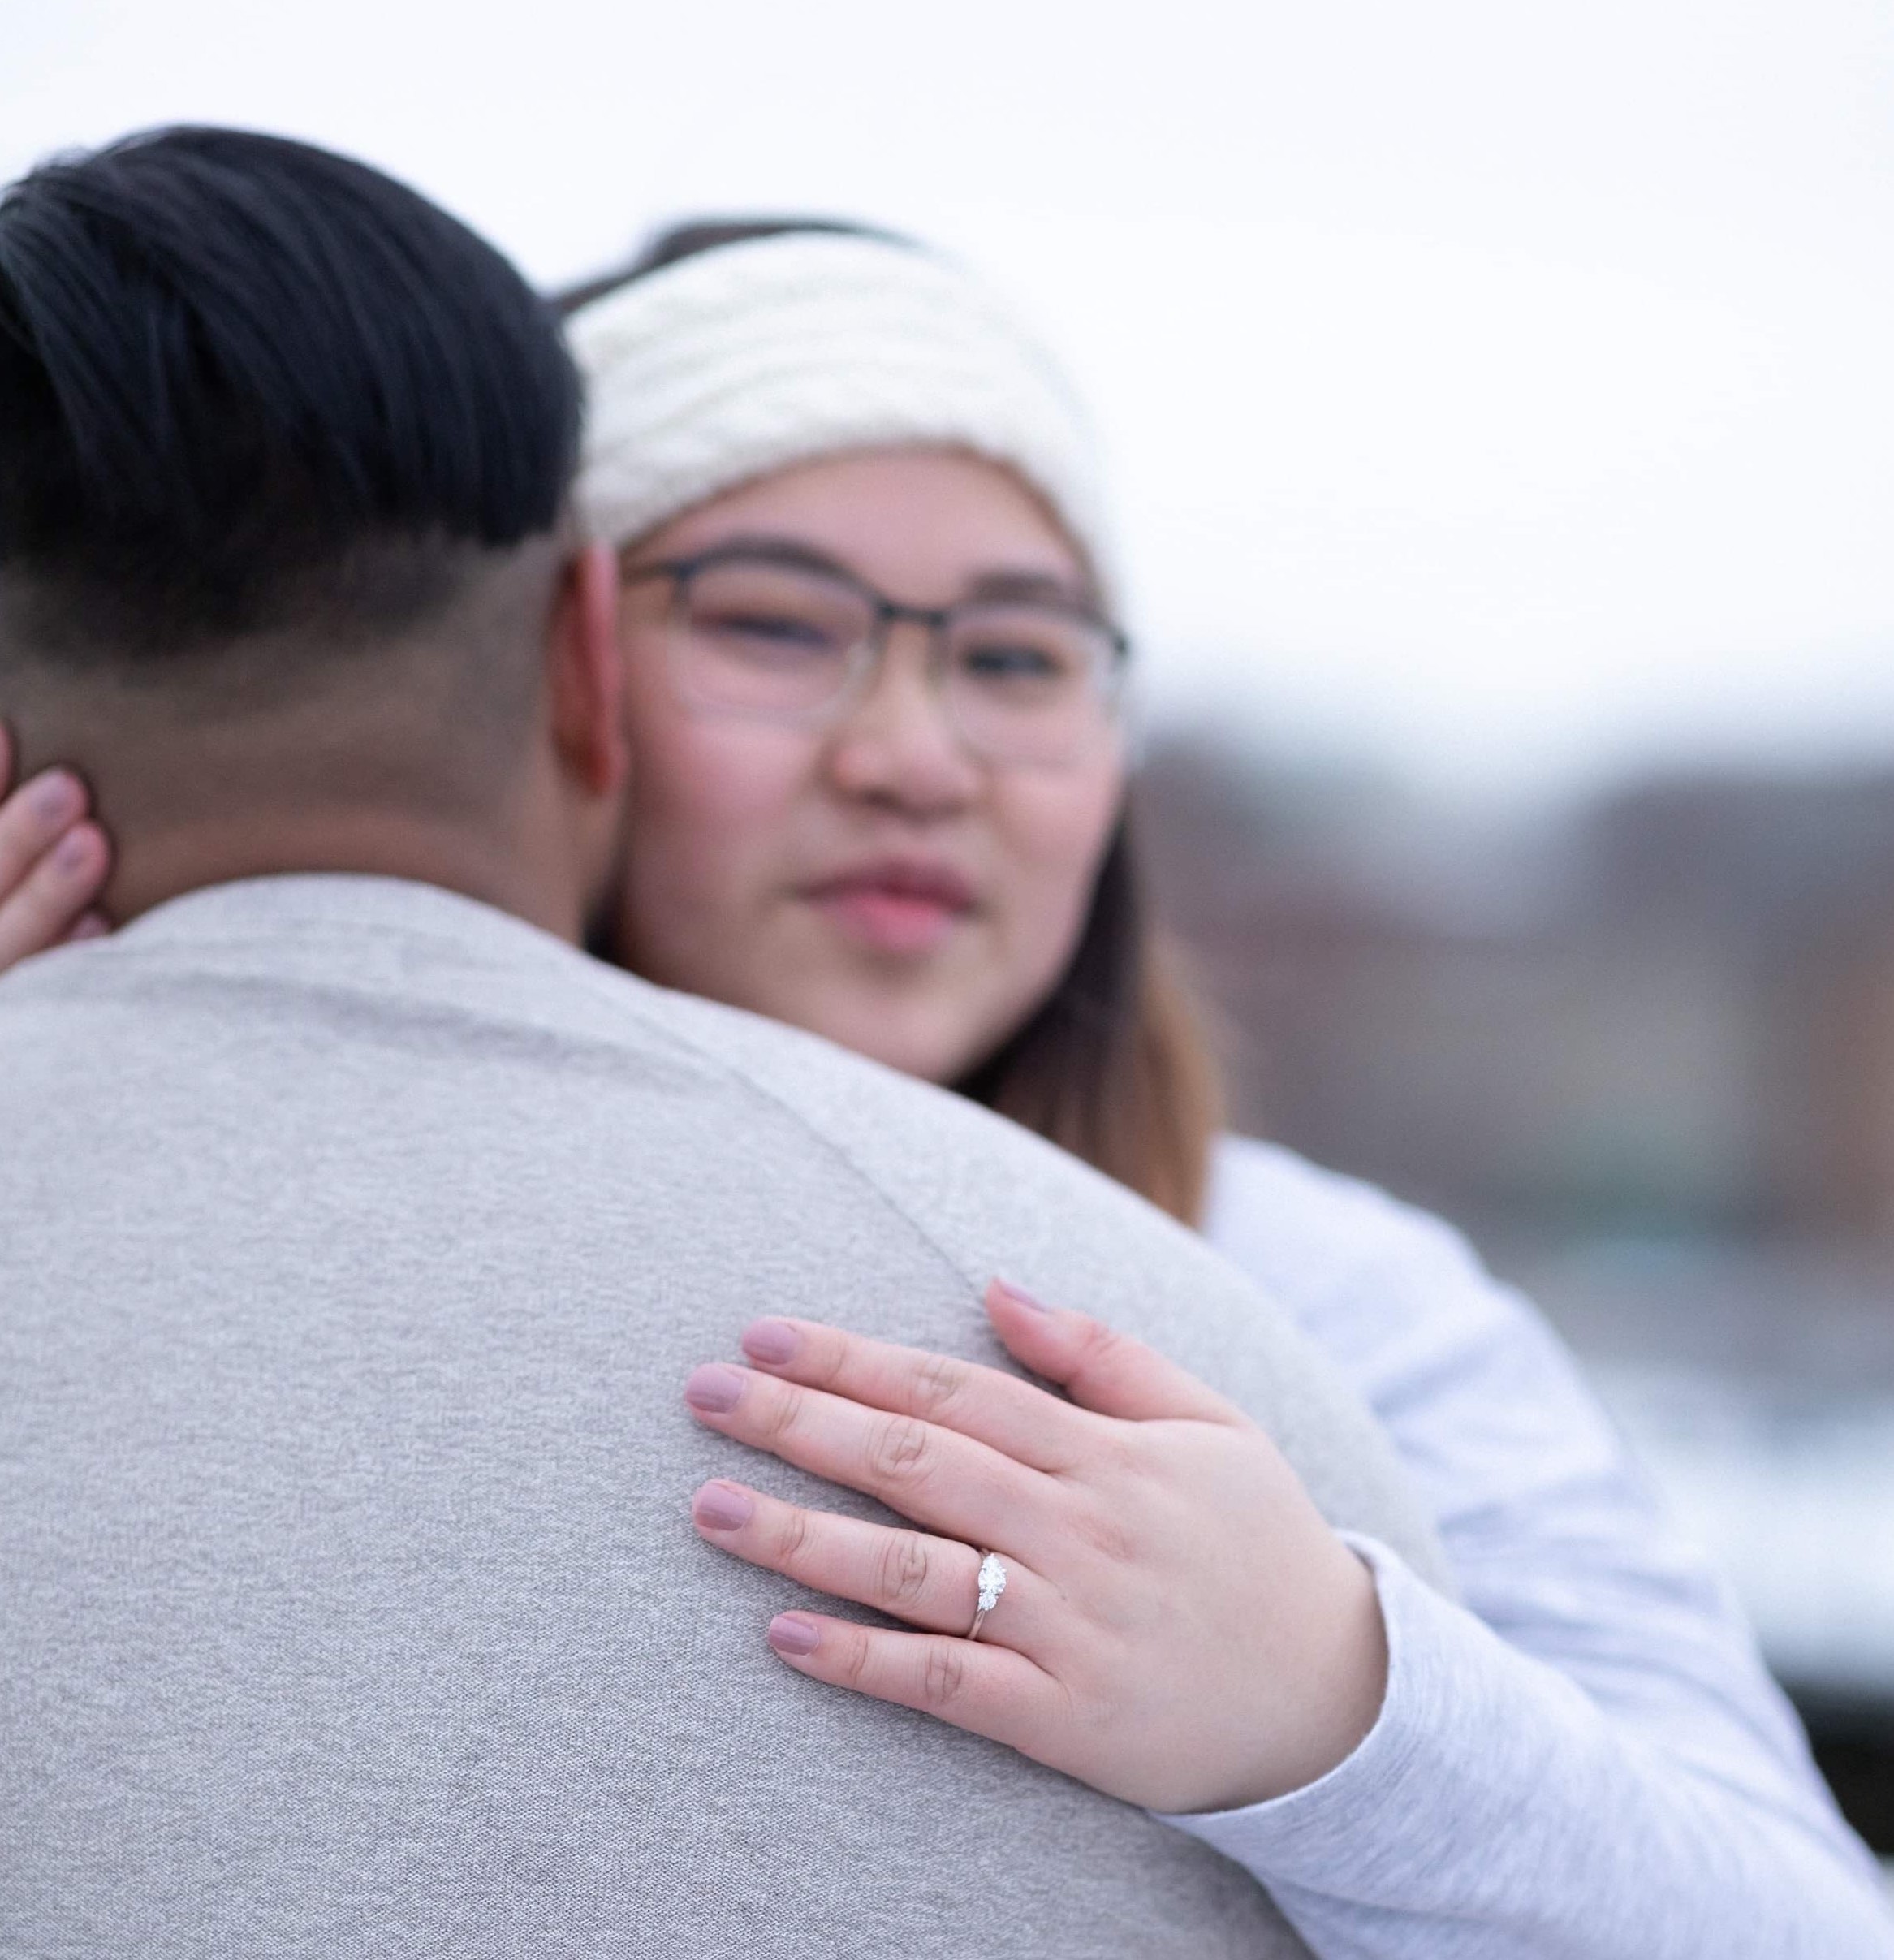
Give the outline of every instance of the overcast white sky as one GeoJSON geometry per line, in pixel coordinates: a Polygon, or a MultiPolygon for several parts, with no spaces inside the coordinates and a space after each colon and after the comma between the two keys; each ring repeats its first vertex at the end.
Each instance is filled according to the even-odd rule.
{"type": "Polygon", "coordinates": [[[0,173],[58,147],[178,118],[237,122],[313,136],[395,169],[477,223],[546,281],[609,261],[656,221],[701,209],[837,210],[906,227],[961,251],[1013,290],[1081,375],[1110,443],[1152,697],[1172,714],[1208,708],[1276,744],[1395,763],[1473,790],[1569,786],[1660,756],[1889,761],[1894,740],[1894,0],[1334,0],[897,5],[887,0],[694,0],[687,6],[327,0],[321,7],[222,0],[0,0],[0,173]]]}

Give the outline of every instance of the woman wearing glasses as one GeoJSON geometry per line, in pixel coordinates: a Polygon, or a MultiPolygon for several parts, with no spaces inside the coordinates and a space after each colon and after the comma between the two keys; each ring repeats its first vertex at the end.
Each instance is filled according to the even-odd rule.
{"type": "MultiPolygon", "coordinates": [[[[644,976],[797,1024],[1012,1115],[1193,1224],[1284,1302],[1379,1414],[1436,1522],[1461,1598],[1438,1597],[1378,1545],[1353,1543],[1352,1589],[1307,1535],[1272,1537],[1256,1457],[1213,1397],[1143,1351],[1109,1346],[1081,1316],[997,1296],[995,1330],[1070,1402],[1002,1376],[865,1349],[829,1330],[765,1321],[745,1336],[745,1368],[702,1368],[685,1392],[701,1420],[792,1456],[784,1414],[822,1395],[903,1409],[1042,1471],[1021,1508],[1119,1477],[1122,1514],[1010,1596],[946,1505],[917,1535],[790,1513],[757,1483],[706,1486],[693,1519],[708,1542],[921,1630],[792,1611],[766,1630],[785,1664],[845,1689],[902,1699],[1157,1810],[1249,1868],[1321,1955],[1863,1955],[1888,1950],[1870,1863],[1831,1810],[1795,1725],[1709,1574],[1670,1534],[1556,1340],[1442,1225],[1277,1150],[1217,1133],[1214,1074],[1143,912],[1129,825],[1115,568],[1083,419],[1057,369],[986,291],[956,268],[897,240],[835,228],[728,226],[671,234],[631,274],[574,296],[571,331],[591,385],[588,515],[620,548],[628,714],[636,758],[618,908],[599,948],[644,976]]],[[[0,961],[91,930],[106,848],[75,784],[28,784],[0,809],[0,961]]]]}

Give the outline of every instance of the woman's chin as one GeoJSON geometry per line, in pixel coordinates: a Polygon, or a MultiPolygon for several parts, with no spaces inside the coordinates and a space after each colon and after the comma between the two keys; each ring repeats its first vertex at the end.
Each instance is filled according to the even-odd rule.
{"type": "Polygon", "coordinates": [[[992,1043],[967,1029],[963,1004],[951,1001],[891,1002],[883,992],[875,999],[855,1001],[845,998],[846,990],[837,988],[825,992],[808,1013],[777,1012],[777,1015],[897,1072],[943,1086],[960,1081],[992,1043]]]}

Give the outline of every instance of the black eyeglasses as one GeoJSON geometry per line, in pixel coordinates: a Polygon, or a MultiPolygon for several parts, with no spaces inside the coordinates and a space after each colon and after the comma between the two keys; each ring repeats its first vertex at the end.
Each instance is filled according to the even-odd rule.
{"type": "Polygon", "coordinates": [[[814,728],[839,722],[871,686],[896,624],[917,624],[929,633],[929,671],[953,727],[969,747],[993,762],[1039,765],[1068,763],[1094,748],[1115,724],[1129,648],[1123,632],[1077,600],[1049,595],[977,597],[939,609],[899,604],[847,571],[755,546],[727,546],[692,557],[625,568],[627,583],[660,577],[673,581],[668,649],[673,684],[684,705],[709,713],[814,728]]]}

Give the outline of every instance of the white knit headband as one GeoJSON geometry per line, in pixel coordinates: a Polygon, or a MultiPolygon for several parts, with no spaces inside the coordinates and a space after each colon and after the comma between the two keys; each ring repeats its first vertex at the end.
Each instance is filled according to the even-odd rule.
{"type": "Polygon", "coordinates": [[[960,446],[1014,468],[1051,506],[1087,559],[1109,602],[1117,587],[1097,456],[1084,412],[1055,363],[992,295],[957,267],[915,248],[871,238],[802,232],[730,244],[685,259],[621,287],[582,309],[569,322],[569,337],[589,387],[589,425],[580,488],[582,511],[598,536],[626,543],[701,501],[776,468],[862,447],[928,443],[960,446]]]}

